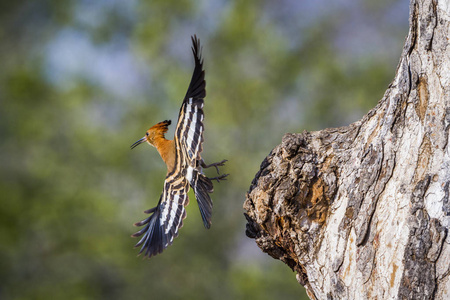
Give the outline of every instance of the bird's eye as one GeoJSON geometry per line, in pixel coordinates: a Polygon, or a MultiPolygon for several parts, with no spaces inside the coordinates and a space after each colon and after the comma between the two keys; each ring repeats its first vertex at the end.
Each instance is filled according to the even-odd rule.
{"type": "Polygon", "coordinates": [[[149,136],[149,134],[150,133],[146,132],[146,136],[149,136]]]}

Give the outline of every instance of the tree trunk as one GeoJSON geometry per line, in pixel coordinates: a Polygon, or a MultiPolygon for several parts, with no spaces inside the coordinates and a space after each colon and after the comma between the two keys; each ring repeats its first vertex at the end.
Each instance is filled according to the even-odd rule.
{"type": "Polygon", "coordinates": [[[448,232],[450,221],[450,154],[448,145],[450,118],[450,0],[412,0],[410,6],[410,29],[394,79],[378,105],[359,121],[348,126],[298,134],[286,134],[281,142],[263,162],[251,185],[244,206],[248,222],[247,233],[263,251],[285,263],[297,273],[297,280],[305,286],[311,299],[450,299],[450,239],[448,232]]]}

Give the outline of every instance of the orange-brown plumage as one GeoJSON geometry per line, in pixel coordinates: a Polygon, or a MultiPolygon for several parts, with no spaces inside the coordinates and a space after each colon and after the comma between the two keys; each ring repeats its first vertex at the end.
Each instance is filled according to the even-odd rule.
{"type": "Polygon", "coordinates": [[[171,121],[164,121],[159,123],[158,123],[150,128],[146,133],[146,141],[157,149],[161,157],[167,166],[168,173],[173,170],[175,162],[175,150],[176,152],[174,140],[166,140],[165,135],[168,129],[168,127],[171,123],[171,121]]]}

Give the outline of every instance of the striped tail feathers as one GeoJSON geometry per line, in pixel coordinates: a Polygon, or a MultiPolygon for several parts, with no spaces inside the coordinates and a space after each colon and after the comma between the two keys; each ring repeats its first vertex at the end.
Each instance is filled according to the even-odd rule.
{"type": "Polygon", "coordinates": [[[213,185],[210,179],[205,176],[201,173],[196,170],[193,170],[192,178],[190,184],[194,191],[200,211],[205,228],[209,229],[211,225],[211,220],[213,204],[209,194],[213,192],[213,185]]]}
{"type": "Polygon", "coordinates": [[[174,197],[169,201],[160,201],[157,207],[150,209],[144,212],[151,214],[148,218],[134,224],[136,226],[146,226],[131,236],[134,237],[143,236],[135,246],[136,247],[142,246],[138,254],[144,253],[144,256],[148,256],[149,258],[160,253],[173,243],[173,239],[177,237],[179,233],[179,229],[183,226],[183,221],[186,217],[185,205],[187,205],[188,199],[187,195],[173,195],[174,197]]]}

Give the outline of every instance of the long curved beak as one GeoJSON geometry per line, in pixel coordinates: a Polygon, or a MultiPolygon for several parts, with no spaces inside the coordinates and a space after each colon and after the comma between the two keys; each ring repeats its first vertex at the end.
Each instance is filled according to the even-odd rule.
{"type": "Polygon", "coordinates": [[[131,145],[130,148],[133,149],[139,145],[145,142],[146,142],[146,137],[144,137],[140,139],[131,145]]]}

